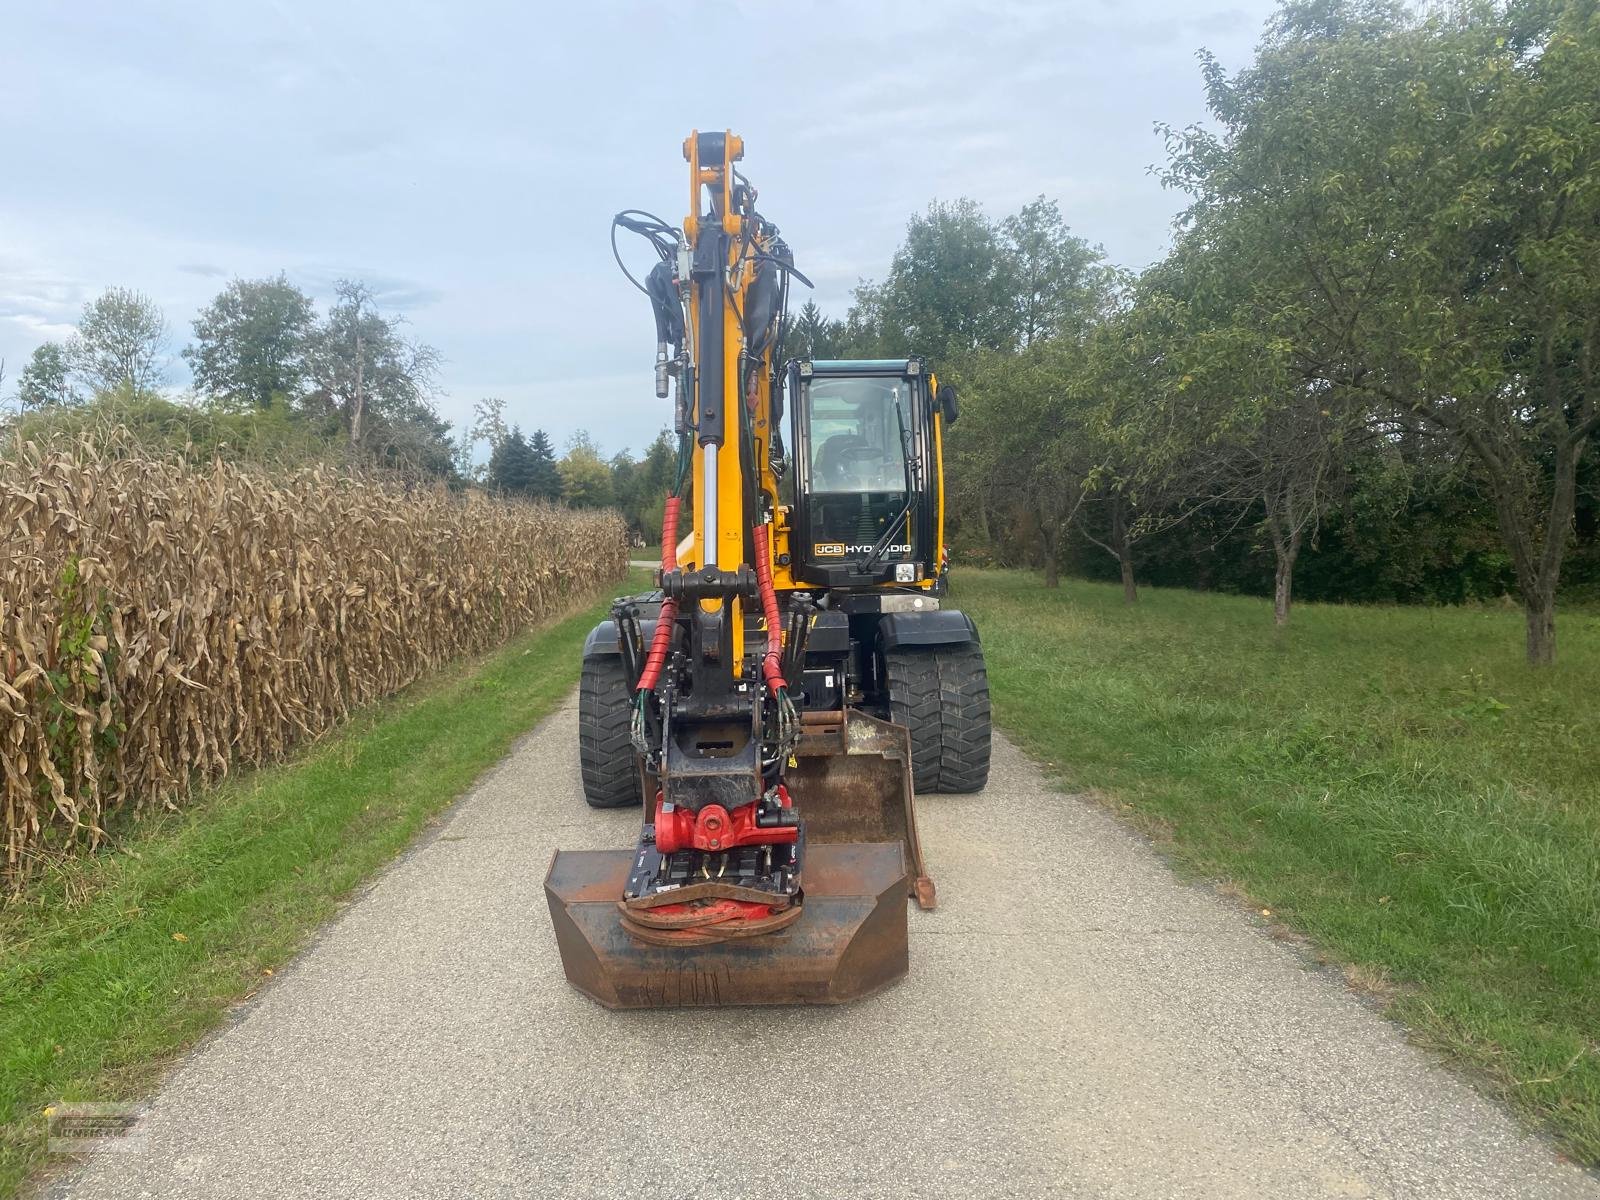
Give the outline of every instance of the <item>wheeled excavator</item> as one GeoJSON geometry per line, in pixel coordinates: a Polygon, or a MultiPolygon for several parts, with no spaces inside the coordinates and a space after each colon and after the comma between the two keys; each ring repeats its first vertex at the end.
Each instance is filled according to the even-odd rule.
{"type": "Polygon", "coordinates": [[[739,168],[745,147],[733,132],[693,132],[682,145],[689,176],[689,214],[677,227],[641,209],[616,214],[610,240],[619,267],[648,299],[656,321],[655,395],[671,404],[678,449],[675,483],[665,499],[657,589],[619,600],[583,646],[578,745],[585,800],[595,808],[639,806],[642,828],[632,850],[556,852],[545,888],[567,979],[602,1004],[618,1008],[847,1002],[894,982],[909,969],[907,897],[931,910],[936,894],[920,848],[913,793],[975,791],[986,782],[990,752],[989,695],[979,634],[969,617],[948,606],[941,440],[958,415],[957,395],[920,359],[826,360],[784,359],[791,285],[810,286],[778,228],[757,209],[758,191],[739,168]],[[629,270],[617,234],[641,236],[657,258],[642,280],[629,270]]]}

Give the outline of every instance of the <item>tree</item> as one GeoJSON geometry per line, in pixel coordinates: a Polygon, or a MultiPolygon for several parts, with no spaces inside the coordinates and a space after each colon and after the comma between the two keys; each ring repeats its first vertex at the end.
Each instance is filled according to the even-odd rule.
{"type": "Polygon", "coordinates": [[[1005,516],[1026,541],[1035,543],[1047,586],[1058,587],[1061,559],[1069,531],[1084,520],[1086,499],[1112,499],[1121,513],[1128,493],[1108,483],[1102,395],[1085,381],[1094,372],[1088,339],[1097,322],[1109,318],[1117,302],[1118,275],[1105,264],[1102,253],[1069,233],[1055,204],[1041,198],[1001,224],[997,243],[1002,259],[995,274],[999,311],[991,317],[997,345],[979,353],[971,370],[962,374],[967,400],[963,422],[950,431],[949,448],[953,493],[991,555],[997,543],[990,516],[1005,516]],[[1093,482],[1101,495],[1089,496],[1093,482]]]}
{"type": "Polygon", "coordinates": [[[1001,235],[974,201],[963,199],[948,203],[933,202],[925,213],[913,217],[884,282],[859,286],[845,336],[859,345],[876,343],[876,351],[894,356],[921,354],[940,364],[975,350],[1008,348],[1015,345],[1018,319],[1013,268],[1001,235]]]}
{"type": "Polygon", "coordinates": [[[843,357],[842,349],[846,338],[845,321],[828,319],[814,301],[808,299],[789,327],[782,358],[800,358],[823,359],[843,357]]]}
{"type": "Polygon", "coordinates": [[[18,402],[23,412],[50,409],[78,403],[79,399],[71,385],[69,365],[65,349],[60,343],[48,342],[36,348],[18,378],[18,402]]]}
{"type": "Polygon", "coordinates": [[[1472,467],[1492,501],[1525,611],[1529,661],[1553,661],[1555,597],[1573,524],[1579,468],[1600,424],[1595,362],[1600,330],[1600,123],[1595,122],[1593,80],[1600,75],[1600,38],[1593,6],[1521,0],[1414,16],[1391,4],[1317,1],[1285,5],[1251,67],[1230,80],[1212,60],[1205,65],[1208,101],[1222,134],[1192,129],[1176,135],[1169,179],[1194,193],[1188,216],[1194,238],[1231,265],[1236,322],[1283,346],[1304,383],[1366,396],[1369,425],[1382,437],[1406,427],[1449,443],[1472,467]]]}
{"type": "Polygon", "coordinates": [[[612,458],[612,482],[614,501],[635,531],[647,541],[654,541],[659,536],[665,500],[676,478],[677,440],[663,428],[638,461],[624,452],[612,458]]]}
{"type": "Polygon", "coordinates": [[[469,432],[471,441],[487,441],[492,454],[509,435],[505,419],[505,402],[497,397],[486,397],[476,404],[474,410],[474,422],[469,432]]]}
{"type": "Polygon", "coordinates": [[[555,502],[563,498],[563,478],[556,461],[552,446],[546,433],[541,429],[536,429],[529,440],[530,458],[528,489],[533,498],[555,502]]]}
{"type": "Polygon", "coordinates": [[[1020,344],[1025,347],[1042,338],[1065,332],[1080,335],[1107,309],[1118,276],[1106,263],[1103,250],[1070,233],[1056,202],[1040,196],[1003,221],[999,230],[1010,262],[1009,275],[1015,298],[1015,326],[1020,344]]]}
{"type": "Polygon", "coordinates": [[[607,508],[614,503],[610,467],[601,456],[591,436],[585,431],[579,431],[569,440],[567,452],[558,465],[562,486],[562,493],[567,503],[576,508],[607,508]]]}
{"type": "Polygon", "coordinates": [[[428,400],[419,399],[397,404],[387,405],[373,414],[369,428],[369,447],[376,461],[384,466],[412,471],[436,478],[453,479],[457,477],[455,448],[450,438],[450,424],[440,416],[428,400]]]}
{"type": "Polygon", "coordinates": [[[67,341],[66,356],[72,373],[93,392],[107,392],[122,388],[135,395],[153,390],[164,378],[167,328],[163,313],[146,294],[115,286],[84,306],[76,333],[67,341]]]}
{"type": "Polygon", "coordinates": [[[519,428],[514,428],[494,446],[489,462],[487,476],[489,484],[497,490],[507,495],[528,496],[531,492],[533,458],[528,444],[519,428]]]}
{"type": "Polygon", "coordinates": [[[210,396],[238,406],[265,409],[277,398],[298,399],[308,377],[307,349],[316,316],[312,300],[281,275],[255,280],[233,280],[193,321],[195,343],[182,352],[191,365],[197,387],[210,396]]]}
{"type": "Polygon", "coordinates": [[[440,356],[432,347],[407,340],[399,330],[404,318],[385,318],[374,307],[372,294],[367,285],[342,279],[336,286],[337,300],[306,346],[308,373],[318,389],[307,403],[338,418],[352,452],[366,451],[373,420],[415,421],[421,413],[432,413],[427,401],[433,387],[440,356]]]}
{"type": "Polygon", "coordinates": [[[485,397],[475,404],[472,424],[464,430],[453,451],[455,466],[458,475],[466,481],[482,481],[488,478],[487,464],[480,465],[475,462],[477,445],[486,441],[492,456],[508,436],[508,428],[505,421],[505,402],[497,397],[485,397]]]}
{"type": "Polygon", "coordinates": [[[961,489],[977,503],[985,527],[991,512],[1008,515],[1036,545],[1046,587],[1058,587],[1063,538],[1082,504],[1084,483],[1095,463],[1080,436],[1082,412],[1074,406],[1069,380],[1079,364],[1080,346],[1065,342],[1040,342],[1020,352],[989,351],[979,355],[968,373],[962,417],[952,431],[950,442],[966,478],[978,485],[961,489]]]}

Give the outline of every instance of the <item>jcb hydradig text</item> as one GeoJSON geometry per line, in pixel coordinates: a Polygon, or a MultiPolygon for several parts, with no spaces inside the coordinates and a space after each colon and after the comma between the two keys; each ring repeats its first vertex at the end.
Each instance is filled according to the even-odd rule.
{"type": "Polygon", "coordinates": [[[958,414],[952,388],[940,387],[921,359],[781,362],[790,283],[808,284],[775,226],[756,210],[757,191],[736,168],[744,147],[733,133],[692,133],[685,143],[691,207],[680,229],[637,209],[618,214],[612,227],[645,237],[660,259],[637,285],[656,315],[656,396],[674,399],[678,479],[665,501],[659,591],[621,599],[585,644],[580,700],[580,755],[586,801],[595,808],[642,804],[643,830],[632,852],[557,852],[545,883],[567,978],[601,1003],[614,1007],[845,1002],[887,985],[908,970],[906,893],[927,909],[936,899],[919,844],[912,791],[976,791],[988,776],[989,696],[976,628],[964,614],[941,606],[948,565],[943,549],[942,431],[958,414]]]}

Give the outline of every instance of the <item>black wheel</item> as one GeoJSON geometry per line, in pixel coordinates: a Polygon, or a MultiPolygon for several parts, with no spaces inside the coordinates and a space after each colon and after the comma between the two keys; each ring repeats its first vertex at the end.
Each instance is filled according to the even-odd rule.
{"type": "Polygon", "coordinates": [[[941,739],[939,790],[948,793],[966,793],[982,789],[988,779],[991,751],[991,706],[985,665],[981,647],[975,644],[941,647],[937,652],[941,699],[940,711],[941,739]]]}
{"type": "Polygon", "coordinates": [[[579,696],[579,754],[585,800],[593,808],[616,808],[641,803],[635,755],[630,736],[632,701],[620,656],[611,655],[584,659],[579,696]]]}
{"type": "Polygon", "coordinates": [[[981,789],[987,780],[990,757],[990,701],[981,647],[975,644],[928,647],[899,647],[885,652],[884,663],[891,720],[910,730],[914,787],[919,792],[969,792],[981,789]]]}

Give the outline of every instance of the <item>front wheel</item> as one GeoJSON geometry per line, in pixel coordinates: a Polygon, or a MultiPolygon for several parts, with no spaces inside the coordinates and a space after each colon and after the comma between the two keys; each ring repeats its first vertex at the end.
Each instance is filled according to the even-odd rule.
{"type": "Polygon", "coordinates": [[[593,808],[616,808],[641,803],[635,753],[631,739],[632,698],[620,656],[606,655],[583,660],[579,697],[579,756],[585,801],[593,808]]]}
{"type": "Polygon", "coordinates": [[[964,793],[980,790],[987,781],[991,751],[991,711],[985,664],[979,644],[897,647],[885,652],[884,663],[891,720],[909,728],[914,786],[918,792],[964,793]]]}

